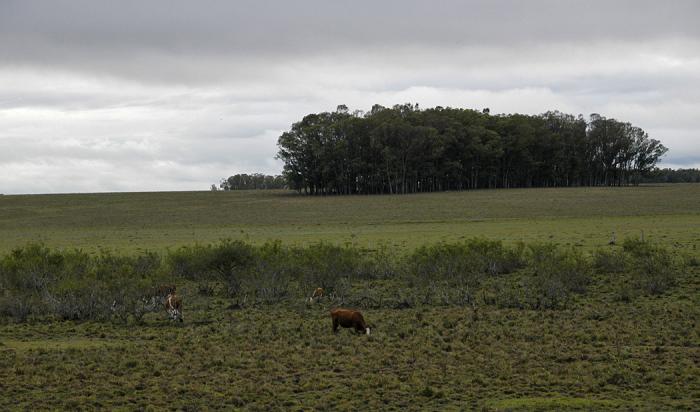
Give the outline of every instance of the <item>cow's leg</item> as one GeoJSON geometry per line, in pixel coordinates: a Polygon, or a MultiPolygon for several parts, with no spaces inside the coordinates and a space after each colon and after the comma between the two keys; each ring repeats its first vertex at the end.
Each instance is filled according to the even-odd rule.
{"type": "Polygon", "coordinates": [[[337,333],[338,328],[339,324],[337,319],[335,318],[333,318],[333,333],[337,333]]]}

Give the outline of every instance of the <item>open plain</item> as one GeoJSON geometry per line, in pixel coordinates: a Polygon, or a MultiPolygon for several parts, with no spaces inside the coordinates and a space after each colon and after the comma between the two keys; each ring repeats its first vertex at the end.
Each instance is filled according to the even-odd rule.
{"type": "MultiPolygon", "coordinates": [[[[493,190],[397,196],[307,197],[281,191],[144,193],[13,196],[0,196],[0,252],[4,281],[17,274],[31,242],[42,242],[49,260],[59,256],[64,271],[72,251],[100,263],[110,260],[103,256],[157,256],[153,271],[138,272],[134,281],[175,282],[184,302],[184,323],[172,323],[164,311],[147,312],[143,317],[67,319],[49,311],[18,318],[8,309],[0,318],[0,410],[70,409],[153,410],[167,409],[322,410],[700,410],[700,251],[700,184],[637,187],[493,190]],[[259,259],[248,266],[230,264],[222,276],[221,265],[182,268],[183,259],[210,250],[236,251],[226,262],[241,262],[240,251],[286,257],[259,259]],[[341,304],[360,308],[373,331],[370,337],[345,330],[332,334],[329,308],[341,304]],[[306,300],[318,281],[337,294],[311,304],[306,300]],[[501,253],[483,269],[471,266],[472,259],[490,255],[501,253]],[[673,264],[673,273],[654,265],[657,258],[673,264]],[[353,260],[372,256],[370,270],[353,260]],[[493,269],[504,262],[514,262],[511,269],[493,269]],[[268,283],[255,284],[258,274],[268,283]],[[617,245],[608,245],[614,231],[617,245]],[[582,282],[569,285],[572,275],[582,282]],[[617,266],[616,256],[628,263],[617,266]],[[457,266],[439,266],[446,260],[457,266]]],[[[79,280],[97,286],[120,274],[96,271],[79,280]]],[[[58,282],[53,293],[85,289],[80,284],[58,282]]],[[[0,296],[6,304],[16,295],[6,281],[0,296]]]]}
{"type": "Polygon", "coordinates": [[[238,239],[259,243],[274,239],[293,244],[307,244],[323,241],[374,248],[381,244],[402,249],[412,249],[425,243],[483,237],[507,242],[526,241],[548,241],[590,248],[606,244],[614,231],[619,238],[644,235],[655,240],[690,247],[700,242],[700,186],[693,184],[674,184],[626,187],[561,188],[490,190],[404,195],[366,196],[301,196],[289,191],[169,192],[4,196],[0,200],[0,251],[7,251],[26,242],[39,240],[52,247],[76,247],[92,250],[107,248],[124,251],[159,250],[197,243],[209,243],[225,238],[238,239]]]}

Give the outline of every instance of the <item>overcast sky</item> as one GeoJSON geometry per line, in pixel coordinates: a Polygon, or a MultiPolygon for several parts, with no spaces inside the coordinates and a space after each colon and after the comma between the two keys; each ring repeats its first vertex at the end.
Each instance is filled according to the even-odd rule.
{"type": "Polygon", "coordinates": [[[421,107],[446,106],[479,109],[489,107],[492,113],[540,113],[554,109],[574,114],[598,113],[640,126],[670,149],[661,166],[700,168],[700,1],[350,1],[114,1],[0,0],[0,193],[35,193],[174,190],[204,190],[224,176],[246,172],[280,173],[281,163],[275,160],[277,137],[307,113],[335,110],[338,104],[367,111],[373,104],[419,103],[421,107]]]}

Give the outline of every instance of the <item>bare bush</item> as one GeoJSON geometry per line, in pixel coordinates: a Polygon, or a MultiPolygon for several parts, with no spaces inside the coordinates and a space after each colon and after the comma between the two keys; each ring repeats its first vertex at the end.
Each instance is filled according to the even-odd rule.
{"type": "Polygon", "coordinates": [[[26,296],[14,295],[16,296],[7,296],[0,299],[0,316],[13,319],[17,322],[26,322],[28,318],[32,313],[32,308],[34,308],[35,304],[30,297],[26,296]]]}
{"type": "Polygon", "coordinates": [[[107,298],[98,291],[88,287],[89,288],[79,288],[63,291],[55,295],[49,306],[51,313],[60,319],[65,320],[101,320],[108,319],[111,314],[109,309],[110,305],[107,300],[107,298]]]}
{"type": "Polygon", "coordinates": [[[629,265],[627,256],[622,250],[610,249],[596,249],[593,254],[593,264],[596,270],[601,273],[621,273],[626,271],[629,265]]]}
{"type": "Polygon", "coordinates": [[[248,276],[246,280],[246,285],[245,289],[249,290],[254,297],[256,303],[265,304],[275,304],[280,303],[289,296],[289,287],[290,283],[284,270],[276,265],[272,265],[261,262],[256,269],[253,276],[248,276]]]}
{"type": "Polygon", "coordinates": [[[206,296],[210,297],[215,295],[216,289],[215,284],[209,281],[201,281],[197,282],[197,291],[200,296],[206,296]]]}
{"type": "Polygon", "coordinates": [[[536,308],[547,309],[559,308],[565,306],[571,293],[584,293],[587,286],[591,281],[591,265],[581,252],[574,249],[560,249],[555,244],[546,243],[544,244],[534,244],[529,247],[532,276],[526,278],[524,282],[526,290],[526,299],[530,305],[536,308]]]}

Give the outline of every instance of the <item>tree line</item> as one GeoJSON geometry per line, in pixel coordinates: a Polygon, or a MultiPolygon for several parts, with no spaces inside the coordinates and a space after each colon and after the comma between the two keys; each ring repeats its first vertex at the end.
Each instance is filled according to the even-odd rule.
{"type": "Polygon", "coordinates": [[[389,108],[374,104],[369,112],[351,111],[343,104],[334,111],[307,115],[279,137],[277,158],[284,161],[283,175],[290,189],[310,194],[390,194],[490,188],[621,185],[639,184],[668,150],[657,140],[651,139],[645,131],[629,123],[592,113],[587,121],[584,117],[552,111],[539,115],[508,114],[490,115],[488,108],[481,111],[466,109],[437,107],[423,110],[410,103],[389,108]]]}
{"type": "Polygon", "coordinates": [[[700,169],[691,168],[685,169],[655,168],[642,178],[642,183],[700,183],[700,169]]]}
{"type": "Polygon", "coordinates": [[[216,185],[212,185],[211,190],[223,190],[227,191],[232,190],[243,190],[266,189],[282,189],[287,188],[286,179],[281,175],[272,176],[259,173],[255,173],[251,174],[237,174],[221,180],[217,189],[216,185]]]}
{"type": "MultiPolygon", "coordinates": [[[[223,190],[239,190],[262,189],[284,189],[288,188],[287,182],[285,177],[281,175],[272,176],[256,173],[251,175],[245,174],[238,174],[222,180],[218,186],[212,183],[211,188],[212,191],[223,190]]],[[[641,183],[649,184],[652,183],[700,183],[700,169],[693,168],[683,169],[659,168],[655,167],[643,175],[641,179],[641,183]]]]}

